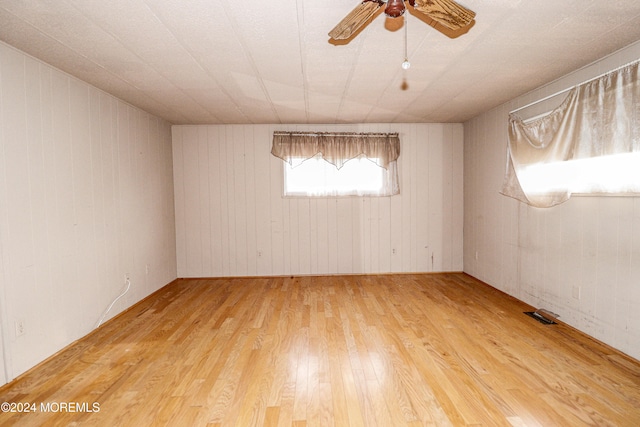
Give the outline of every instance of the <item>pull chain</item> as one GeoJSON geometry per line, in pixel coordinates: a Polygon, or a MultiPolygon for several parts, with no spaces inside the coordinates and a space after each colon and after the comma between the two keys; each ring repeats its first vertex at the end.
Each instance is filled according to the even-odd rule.
{"type": "Polygon", "coordinates": [[[408,70],[410,68],[411,64],[408,59],[408,41],[407,43],[408,35],[407,25],[408,23],[408,16],[406,13],[403,18],[404,20],[404,61],[401,65],[404,70],[408,70]]]}

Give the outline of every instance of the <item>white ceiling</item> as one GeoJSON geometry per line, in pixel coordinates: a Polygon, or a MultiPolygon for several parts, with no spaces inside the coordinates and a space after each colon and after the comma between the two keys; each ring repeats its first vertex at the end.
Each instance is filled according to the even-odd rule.
{"type": "Polygon", "coordinates": [[[381,14],[346,45],[330,44],[327,33],[358,4],[358,0],[279,0],[275,1],[187,0],[0,0],[0,39],[173,124],[278,123],[461,122],[609,54],[640,39],[640,0],[460,0],[461,4],[477,12],[476,24],[465,34],[451,39],[411,14],[408,18],[408,55],[412,65],[408,72],[401,69],[404,53],[404,29],[398,29],[403,18],[393,21],[381,14]]]}

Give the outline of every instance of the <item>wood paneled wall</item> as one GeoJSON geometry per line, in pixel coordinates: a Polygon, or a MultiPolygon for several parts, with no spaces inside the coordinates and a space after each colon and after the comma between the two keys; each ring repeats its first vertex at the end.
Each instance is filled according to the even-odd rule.
{"type": "Polygon", "coordinates": [[[173,141],[178,277],[193,277],[398,272],[460,271],[462,267],[462,153],[462,124],[387,124],[381,125],[247,125],[173,126],[173,141]],[[400,132],[401,154],[399,160],[401,195],[382,198],[283,198],[283,162],[270,154],[273,130],[380,132],[400,132]]]}
{"type": "Polygon", "coordinates": [[[125,274],[131,278],[131,290],[114,305],[108,319],[176,278],[171,141],[170,125],[0,42],[0,306],[2,329],[5,381],[10,380],[93,329],[109,305],[125,288],[125,274]],[[24,324],[24,335],[16,334],[15,322],[24,324]]]}
{"type": "MultiPolygon", "coordinates": [[[[508,112],[626,64],[640,57],[640,42],[635,44],[546,86],[479,116],[465,123],[465,200],[464,271],[536,307],[545,307],[561,315],[560,319],[640,360],[640,197],[574,197],[563,205],[546,209],[532,208],[499,194],[505,168],[508,112]]],[[[521,112],[525,118],[531,112],[527,110],[521,112]]]]}

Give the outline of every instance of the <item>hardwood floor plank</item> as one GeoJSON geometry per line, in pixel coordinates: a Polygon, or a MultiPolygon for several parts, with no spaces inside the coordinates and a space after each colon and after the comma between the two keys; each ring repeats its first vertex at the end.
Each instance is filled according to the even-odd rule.
{"type": "Polygon", "coordinates": [[[542,426],[559,425],[640,426],[640,363],[563,324],[543,325],[522,314],[532,308],[463,273],[351,276],[179,279],[1,389],[0,402],[48,404],[50,411],[0,413],[0,426],[85,425],[153,426],[164,425],[217,426],[542,426]],[[81,405],[81,411],[52,410],[50,406],[68,402],[81,405]],[[86,411],[95,402],[100,411],[86,411]]]}
{"type": "Polygon", "coordinates": [[[272,406],[266,408],[265,412],[264,427],[276,427],[278,424],[279,414],[280,408],[278,407],[272,407],[272,406]]]}

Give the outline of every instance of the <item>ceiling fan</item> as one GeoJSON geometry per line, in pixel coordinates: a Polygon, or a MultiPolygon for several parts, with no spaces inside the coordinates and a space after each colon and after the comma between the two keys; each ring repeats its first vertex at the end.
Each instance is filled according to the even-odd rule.
{"type": "MultiPolygon", "coordinates": [[[[333,40],[345,40],[350,38],[374,16],[385,3],[384,13],[391,18],[396,18],[402,16],[406,9],[405,0],[364,0],[348,14],[328,33],[333,40]]],[[[449,30],[457,31],[466,27],[475,19],[475,13],[452,0],[407,0],[410,6],[416,11],[425,15],[429,20],[442,25],[449,30]]]]}

